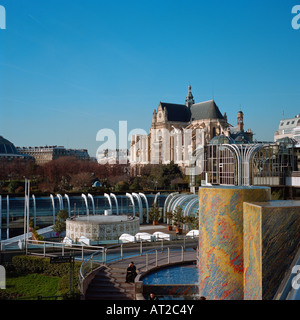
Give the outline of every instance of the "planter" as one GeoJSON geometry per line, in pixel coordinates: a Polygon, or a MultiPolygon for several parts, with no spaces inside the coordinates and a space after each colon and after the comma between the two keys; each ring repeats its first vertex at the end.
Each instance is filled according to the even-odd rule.
{"type": "Polygon", "coordinates": [[[181,235],[183,230],[182,228],[178,228],[177,226],[176,230],[176,234],[177,234],[181,235]]]}
{"type": "Polygon", "coordinates": [[[158,225],[158,221],[153,221],[153,225],[158,225]]]}
{"type": "Polygon", "coordinates": [[[173,230],[173,226],[169,225],[168,224],[167,229],[168,231],[172,231],[173,230]]]}

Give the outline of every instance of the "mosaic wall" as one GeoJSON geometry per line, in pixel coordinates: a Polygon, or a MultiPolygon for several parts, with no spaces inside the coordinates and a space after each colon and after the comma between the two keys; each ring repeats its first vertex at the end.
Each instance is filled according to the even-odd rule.
{"type": "Polygon", "coordinates": [[[284,277],[286,271],[290,266],[294,257],[300,246],[300,201],[272,201],[265,203],[244,203],[244,300],[269,300],[273,298],[280,284],[284,277]]]}
{"type": "Polygon", "coordinates": [[[240,300],[244,299],[243,284],[243,202],[269,201],[271,195],[270,188],[264,187],[203,187],[199,189],[199,257],[199,294],[204,296],[211,300],[240,300]]]}
{"type": "Polygon", "coordinates": [[[143,285],[143,294],[148,296],[151,292],[159,296],[189,296],[198,295],[198,286],[196,285],[143,285]]]}

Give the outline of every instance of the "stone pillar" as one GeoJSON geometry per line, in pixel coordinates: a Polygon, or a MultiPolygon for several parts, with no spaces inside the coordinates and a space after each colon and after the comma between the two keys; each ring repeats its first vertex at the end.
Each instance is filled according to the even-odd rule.
{"type": "Polygon", "coordinates": [[[199,294],[210,300],[244,300],[243,269],[243,202],[258,202],[270,200],[271,194],[270,188],[266,187],[226,186],[215,186],[211,187],[203,187],[199,189],[199,272],[199,294]]]}

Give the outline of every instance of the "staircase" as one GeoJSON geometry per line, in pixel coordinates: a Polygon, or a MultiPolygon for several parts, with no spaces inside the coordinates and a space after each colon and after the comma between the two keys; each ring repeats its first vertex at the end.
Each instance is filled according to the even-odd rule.
{"type": "Polygon", "coordinates": [[[91,282],[87,290],[85,297],[86,300],[135,300],[135,288],[134,284],[125,282],[126,270],[115,267],[106,267],[99,270],[99,271],[91,282]]]}

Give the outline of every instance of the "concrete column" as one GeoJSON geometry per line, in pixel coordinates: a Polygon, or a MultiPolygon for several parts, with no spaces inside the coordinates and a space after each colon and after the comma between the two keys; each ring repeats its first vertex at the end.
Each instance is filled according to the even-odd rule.
{"type": "Polygon", "coordinates": [[[243,202],[258,202],[270,200],[271,194],[270,188],[266,187],[226,186],[215,186],[211,187],[203,187],[199,189],[199,274],[199,294],[210,300],[244,300],[244,294],[243,274],[244,270],[243,261],[243,202]]]}

